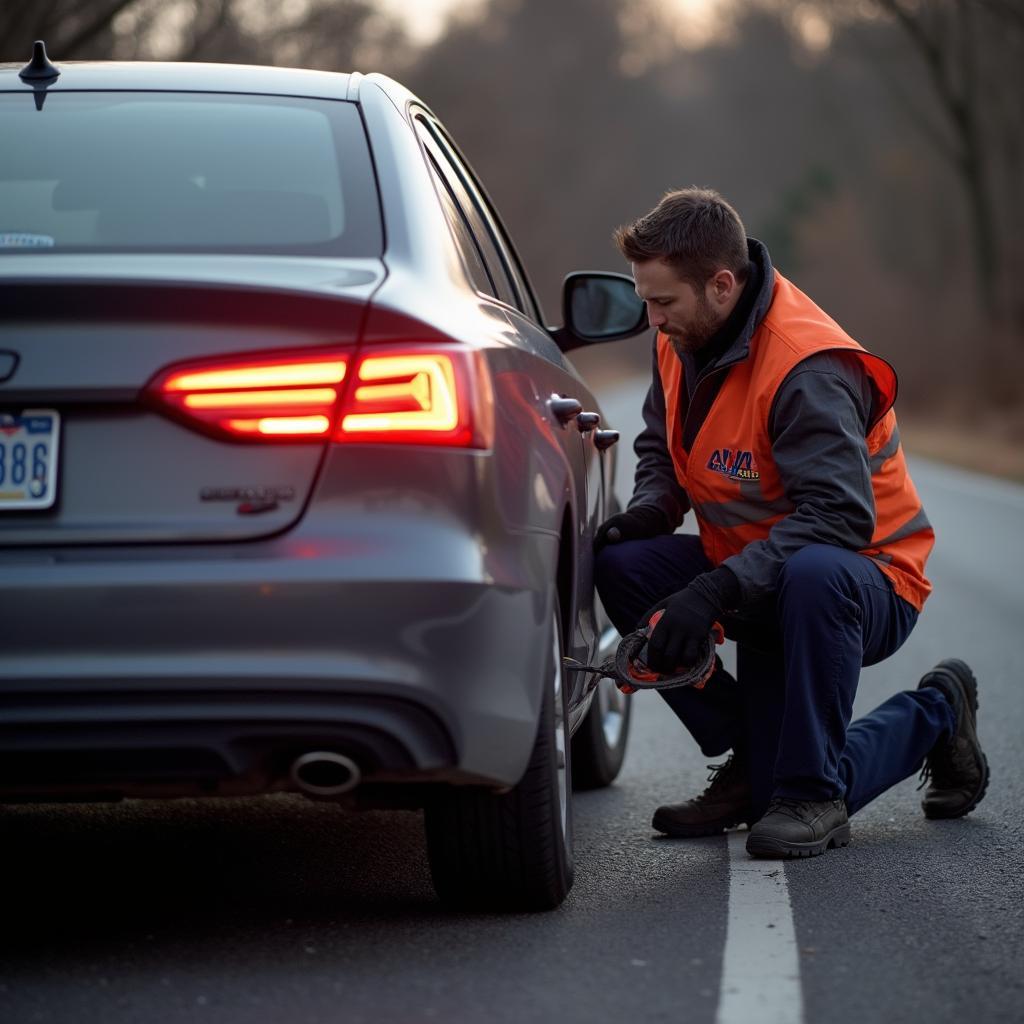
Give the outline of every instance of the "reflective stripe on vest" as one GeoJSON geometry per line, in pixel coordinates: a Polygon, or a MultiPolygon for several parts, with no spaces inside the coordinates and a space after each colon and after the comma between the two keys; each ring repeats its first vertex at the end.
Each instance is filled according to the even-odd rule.
{"type": "Polygon", "coordinates": [[[875,421],[868,427],[867,444],[876,519],[872,540],[860,553],[873,558],[892,583],[896,593],[920,610],[932,588],[923,571],[935,538],[907,469],[892,406],[896,392],[896,375],[887,362],[865,351],[795,286],[776,272],[772,304],[751,338],[748,358],[730,367],[688,454],[681,444],[687,398],[682,363],[666,335],[658,333],[657,345],[658,366],[666,401],[666,436],[678,480],[691,500],[706,555],[716,566],[754,541],[766,538],[773,525],[796,508],[786,494],[771,452],[769,421],[776,392],[792,368],[812,354],[835,349],[858,355],[878,397],[875,421]]]}

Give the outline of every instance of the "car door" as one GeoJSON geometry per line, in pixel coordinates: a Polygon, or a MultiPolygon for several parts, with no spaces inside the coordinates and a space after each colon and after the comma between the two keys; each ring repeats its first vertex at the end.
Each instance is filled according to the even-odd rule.
{"type": "MultiPolygon", "coordinates": [[[[564,356],[540,321],[539,309],[510,240],[494,208],[443,127],[425,111],[416,115],[417,129],[431,159],[435,161],[464,218],[473,246],[493,295],[504,304],[509,323],[531,360],[530,373],[544,397],[552,400],[553,419],[559,420],[557,399],[575,399],[583,413],[598,413],[596,400],[570,362],[564,356]]],[[[574,562],[576,602],[574,635],[569,639],[570,655],[586,659],[594,654],[598,641],[590,551],[596,527],[606,515],[612,457],[595,446],[595,429],[582,429],[587,422],[566,408],[558,435],[572,472],[576,509],[574,562]]],[[[576,675],[573,698],[580,698],[587,679],[576,675]]]]}

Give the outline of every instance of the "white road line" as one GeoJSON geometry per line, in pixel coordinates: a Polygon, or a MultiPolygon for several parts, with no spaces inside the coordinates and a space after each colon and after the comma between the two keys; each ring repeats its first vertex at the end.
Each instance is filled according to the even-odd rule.
{"type": "Polygon", "coordinates": [[[798,949],[783,862],[776,860],[755,860],[746,853],[745,843],[749,833],[732,831],[728,834],[730,874],[728,922],[716,1024],[803,1024],[803,1006],[798,949]]]}

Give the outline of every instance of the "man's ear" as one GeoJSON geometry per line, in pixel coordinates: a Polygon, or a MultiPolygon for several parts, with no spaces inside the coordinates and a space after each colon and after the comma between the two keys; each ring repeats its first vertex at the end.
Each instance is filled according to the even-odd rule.
{"type": "Polygon", "coordinates": [[[710,288],[713,298],[720,304],[725,304],[731,299],[739,285],[736,276],[729,270],[724,268],[717,271],[709,281],[710,288]]]}

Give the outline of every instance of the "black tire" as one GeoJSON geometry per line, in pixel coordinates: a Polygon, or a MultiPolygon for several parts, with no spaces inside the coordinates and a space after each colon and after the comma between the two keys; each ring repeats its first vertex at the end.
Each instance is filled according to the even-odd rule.
{"type": "Polygon", "coordinates": [[[428,856],[435,889],[443,902],[459,909],[532,911],[554,909],[564,900],[573,882],[571,794],[571,754],[565,748],[560,758],[555,739],[560,727],[565,747],[568,737],[560,619],[556,600],[552,618],[549,662],[546,667],[538,729],[530,761],[520,783],[502,795],[474,788],[452,787],[424,808],[428,856]],[[555,713],[556,672],[558,689],[559,715],[555,713]]]}
{"type": "Polygon", "coordinates": [[[578,790],[594,789],[607,787],[617,778],[625,757],[632,711],[632,698],[620,692],[610,679],[601,679],[586,716],[573,737],[572,746],[572,766],[574,787],[578,790]]]}

